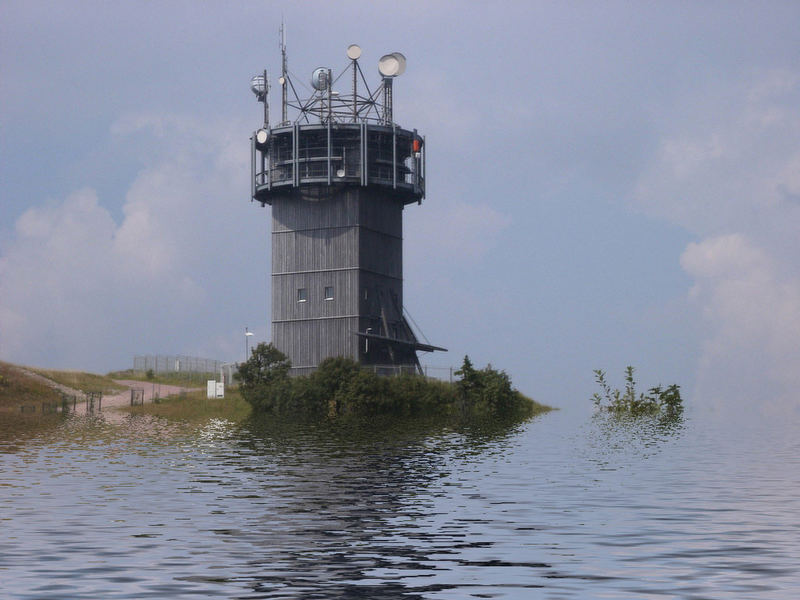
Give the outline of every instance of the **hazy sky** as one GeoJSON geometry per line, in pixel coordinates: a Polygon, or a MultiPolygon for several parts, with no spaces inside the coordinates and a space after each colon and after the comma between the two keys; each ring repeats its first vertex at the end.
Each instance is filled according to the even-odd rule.
{"type": "Polygon", "coordinates": [[[395,82],[395,120],[402,126],[427,136],[428,197],[405,211],[405,301],[428,340],[451,351],[422,358],[424,364],[459,365],[463,355],[507,370],[520,390],[556,406],[585,405],[594,388],[592,368],[604,368],[618,385],[624,365],[636,364],[642,385],[678,382],[692,403],[738,408],[749,400],[772,410],[800,410],[800,21],[798,2],[172,2],[0,2],[0,358],[22,364],[103,371],[130,367],[135,353],[180,353],[225,360],[243,359],[245,325],[261,340],[269,339],[269,212],[249,202],[249,135],[260,124],[260,108],[249,89],[250,77],[267,67],[274,84],[279,68],[278,27],[286,20],[290,72],[303,83],[316,66],[344,69],[348,44],[362,45],[361,66],[377,85],[377,58],[398,50],[408,58],[407,72],[395,82]]]}

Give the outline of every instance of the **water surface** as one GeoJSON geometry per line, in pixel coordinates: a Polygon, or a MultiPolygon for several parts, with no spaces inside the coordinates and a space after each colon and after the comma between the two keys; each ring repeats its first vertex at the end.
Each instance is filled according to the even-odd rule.
{"type": "Polygon", "coordinates": [[[102,415],[67,418],[24,430],[0,421],[0,595],[11,598],[657,598],[800,598],[800,468],[797,420],[734,424],[689,411],[681,423],[632,423],[590,417],[586,412],[561,410],[515,426],[472,426],[458,430],[372,422],[369,427],[212,421],[199,425],[176,424],[141,416],[110,423],[102,415]]]}

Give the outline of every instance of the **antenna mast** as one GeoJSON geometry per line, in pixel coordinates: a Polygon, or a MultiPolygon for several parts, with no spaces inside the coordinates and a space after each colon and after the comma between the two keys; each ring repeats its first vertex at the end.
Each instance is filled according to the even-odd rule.
{"type": "Polygon", "coordinates": [[[352,118],[354,123],[358,121],[358,105],[357,84],[358,66],[357,61],[361,54],[361,48],[355,44],[351,44],[347,50],[347,55],[352,61],[351,67],[353,72],[352,75],[352,118]]]}
{"type": "Polygon", "coordinates": [[[281,77],[280,81],[282,90],[282,117],[281,124],[284,125],[288,122],[287,105],[287,59],[285,37],[285,27],[283,21],[281,24],[280,32],[281,40],[280,38],[281,61],[281,77]]]}
{"type": "Polygon", "coordinates": [[[263,72],[264,90],[263,105],[264,103],[264,128],[269,128],[269,82],[267,73],[266,68],[263,72]]]}
{"type": "Polygon", "coordinates": [[[392,88],[393,78],[404,73],[406,66],[406,59],[401,53],[397,52],[391,54],[385,55],[379,60],[379,71],[383,78],[383,125],[393,125],[393,111],[392,106],[393,102],[392,95],[392,88]]]}

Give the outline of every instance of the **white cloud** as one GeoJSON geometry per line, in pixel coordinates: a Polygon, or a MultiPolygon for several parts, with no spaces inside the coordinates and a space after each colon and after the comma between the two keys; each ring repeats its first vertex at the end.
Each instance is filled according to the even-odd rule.
{"type": "MultiPolygon", "coordinates": [[[[122,222],[117,223],[92,189],[78,190],[57,203],[31,208],[21,215],[0,256],[0,356],[16,362],[102,370],[127,367],[133,354],[144,352],[177,352],[209,354],[212,358],[227,359],[200,326],[213,328],[217,340],[229,326],[230,318],[213,298],[229,283],[231,266],[241,264],[241,256],[253,252],[252,245],[260,238],[260,228],[250,227],[256,209],[247,203],[247,136],[230,124],[193,124],[190,119],[132,116],[111,128],[115,136],[143,132],[147,145],[159,148],[126,191],[122,222]],[[235,149],[232,131],[246,140],[235,149]]],[[[265,268],[266,258],[254,257],[254,268],[265,268]]]]}
{"type": "Polygon", "coordinates": [[[99,206],[96,193],[85,188],[69,196],[60,205],[30,209],[17,220],[14,239],[0,260],[0,302],[2,309],[0,316],[0,347],[4,356],[17,358],[23,362],[30,362],[38,354],[50,347],[63,344],[66,352],[74,352],[90,338],[100,338],[105,328],[103,312],[96,310],[98,302],[114,283],[113,254],[114,224],[107,211],[99,206]]]}
{"type": "Polygon", "coordinates": [[[699,396],[720,404],[730,400],[747,400],[762,408],[779,405],[800,409],[800,400],[796,390],[800,388],[800,277],[788,277],[781,273],[775,259],[741,234],[732,234],[708,239],[688,246],[681,258],[681,264],[696,281],[690,292],[690,300],[701,310],[709,328],[705,342],[701,368],[697,383],[699,396]]]}
{"type": "Polygon", "coordinates": [[[696,394],[698,401],[781,410],[800,410],[800,247],[800,74],[783,69],[754,75],[746,81],[696,98],[678,118],[674,133],[664,137],[658,157],[638,183],[637,200],[646,211],[670,219],[697,234],[700,241],[688,245],[681,258],[681,266],[695,279],[689,298],[708,324],[698,371],[696,394]]]}
{"type": "Polygon", "coordinates": [[[788,217],[793,220],[800,218],[800,178],[797,167],[800,162],[800,75],[791,71],[775,70],[695,98],[667,126],[671,131],[664,136],[657,158],[639,181],[636,195],[638,204],[648,212],[662,216],[700,235],[707,235],[749,230],[763,238],[772,237],[773,229],[788,217]]]}

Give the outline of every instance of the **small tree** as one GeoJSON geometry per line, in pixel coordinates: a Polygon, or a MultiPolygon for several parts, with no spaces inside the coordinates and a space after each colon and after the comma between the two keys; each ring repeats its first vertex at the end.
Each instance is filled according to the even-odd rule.
{"type": "Polygon", "coordinates": [[[291,363],[287,357],[273,345],[261,342],[254,348],[249,359],[239,366],[237,375],[241,383],[240,387],[243,398],[252,405],[263,404],[271,405],[275,397],[275,393],[287,379],[291,363]]]}
{"type": "Polygon", "coordinates": [[[510,409],[514,402],[514,393],[509,376],[503,371],[494,369],[490,364],[483,369],[477,372],[480,379],[481,399],[491,411],[502,411],[510,409]]]}
{"type": "Polygon", "coordinates": [[[468,355],[465,355],[461,368],[454,373],[461,378],[457,383],[457,387],[465,399],[477,391],[480,386],[480,379],[478,371],[476,371],[468,355]]]}

